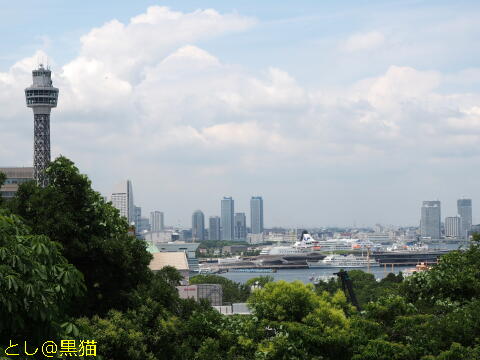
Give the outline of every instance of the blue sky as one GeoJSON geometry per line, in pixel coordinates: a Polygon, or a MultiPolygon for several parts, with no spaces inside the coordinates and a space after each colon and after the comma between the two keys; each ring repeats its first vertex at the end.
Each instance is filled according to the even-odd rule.
{"type": "Polygon", "coordinates": [[[440,198],[443,202],[443,216],[455,215],[455,200],[462,195],[479,198],[477,182],[480,154],[477,146],[480,135],[479,103],[480,59],[480,3],[472,1],[240,1],[193,1],[171,2],[131,1],[42,1],[26,1],[1,4],[0,31],[4,35],[0,47],[0,92],[5,110],[0,129],[10,137],[0,149],[0,162],[12,159],[18,165],[31,161],[31,123],[20,92],[29,83],[29,69],[40,59],[48,56],[61,91],[59,106],[52,115],[52,153],[69,155],[93,180],[96,187],[106,195],[118,179],[132,178],[137,201],[145,210],[164,210],[170,223],[187,224],[194,209],[203,209],[207,215],[218,215],[221,196],[230,195],[237,199],[237,211],[248,211],[249,195],[264,195],[267,225],[309,226],[387,223],[417,224],[421,200],[440,198]]]}

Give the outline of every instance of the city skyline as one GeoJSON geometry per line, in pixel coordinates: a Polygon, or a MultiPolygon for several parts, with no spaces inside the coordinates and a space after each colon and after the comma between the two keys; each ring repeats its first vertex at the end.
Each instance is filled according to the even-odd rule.
{"type": "MultiPolygon", "coordinates": [[[[84,14],[86,7],[78,3],[60,11],[54,2],[46,1],[34,16],[24,13],[20,3],[6,3],[0,18],[0,28],[12,35],[0,44],[0,104],[2,108],[0,162],[2,166],[32,166],[32,132],[31,113],[25,106],[24,89],[31,84],[32,71],[42,62],[53,70],[53,82],[62,94],[51,128],[53,159],[61,153],[73,160],[80,170],[91,178],[95,189],[108,196],[116,179],[130,178],[135,185],[135,198],[143,209],[165,211],[171,224],[189,224],[190,211],[201,205],[204,214],[218,214],[216,200],[228,193],[238,200],[238,208],[246,212],[251,194],[261,193],[270,208],[265,214],[266,225],[295,227],[389,224],[418,225],[418,206],[425,199],[442,199],[443,215],[456,216],[455,201],[465,194],[475,202],[480,196],[476,180],[480,163],[480,111],[480,50],[475,46],[480,30],[475,14],[480,10],[480,4],[470,1],[456,3],[426,1],[406,4],[392,1],[360,5],[350,1],[347,12],[344,5],[305,2],[275,6],[257,3],[253,14],[250,0],[233,6],[219,1],[204,1],[201,8],[191,1],[154,6],[142,0],[133,4],[102,3],[91,16],[58,16],[58,11],[84,14]]],[[[473,223],[480,222],[474,211],[473,223]]]]}

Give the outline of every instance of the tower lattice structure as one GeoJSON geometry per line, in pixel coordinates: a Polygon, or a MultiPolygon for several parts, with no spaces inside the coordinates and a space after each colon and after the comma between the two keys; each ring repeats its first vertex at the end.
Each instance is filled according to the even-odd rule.
{"type": "Polygon", "coordinates": [[[34,178],[39,186],[44,187],[48,185],[48,178],[45,171],[50,161],[50,117],[51,109],[57,106],[58,96],[59,90],[52,86],[51,74],[51,70],[40,64],[38,69],[32,71],[33,83],[31,86],[25,89],[26,102],[27,106],[33,109],[34,117],[34,178]]]}

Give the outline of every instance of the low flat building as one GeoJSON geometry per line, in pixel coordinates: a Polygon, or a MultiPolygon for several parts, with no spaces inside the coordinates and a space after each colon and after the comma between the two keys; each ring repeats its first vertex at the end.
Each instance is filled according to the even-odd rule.
{"type": "Polygon", "coordinates": [[[180,237],[180,235],[177,231],[173,230],[163,230],[165,231],[161,231],[153,232],[155,231],[147,232],[144,236],[145,240],[150,242],[157,243],[166,243],[178,240],[180,237]]]}
{"type": "Polygon", "coordinates": [[[227,246],[223,246],[222,251],[224,253],[228,253],[233,255],[236,254],[240,254],[247,251],[247,246],[241,245],[229,245],[227,246]]]}
{"type": "Polygon", "coordinates": [[[213,306],[213,308],[217,310],[219,312],[224,315],[250,315],[251,313],[250,309],[248,308],[246,303],[234,303],[230,305],[217,306],[213,306]]]}
{"type": "Polygon", "coordinates": [[[392,239],[388,233],[368,233],[366,237],[367,240],[373,243],[378,243],[382,244],[385,243],[389,243],[393,240],[392,239]]]}
{"type": "Polygon", "coordinates": [[[183,277],[182,284],[188,284],[189,280],[189,273],[190,271],[187,259],[186,252],[158,252],[152,254],[153,258],[150,263],[149,267],[152,271],[156,272],[167,266],[171,266],[178,270],[183,277]]]}
{"type": "Polygon", "coordinates": [[[33,180],[33,174],[34,172],[33,167],[1,167],[0,172],[6,174],[6,180],[0,189],[0,195],[2,198],[9,199],[14,197],[20,185],[26,182],[33,180]]]}
{"type": "Polygon", "coordinates": [[[201,299],[207,299],[212,306],[221,306],[223,303],[223,290],[221,284],[196,284],[194,285],[176,286],[179,293],[179,297],[183,299],[192,298],[197,301],[201,299]]]}
{"type": "Polygon", "coordinates": [[[260,244],[264,242],[264,237],[263,233],[258,233],[260,234],[247,234],[247,242],[250,244],[260,244]]]}
{"type": "Polygon", "coordinates": [[[155,245],[160,252],[183,252],[186,254],[188,263],[191,271],[198,271],[199,265],[198,260],[196,256],[196,251],[200,243],[188,243],[180,241],[175,241],[166,243],[160,242],[154,242],[146,241],[155,245]]]}

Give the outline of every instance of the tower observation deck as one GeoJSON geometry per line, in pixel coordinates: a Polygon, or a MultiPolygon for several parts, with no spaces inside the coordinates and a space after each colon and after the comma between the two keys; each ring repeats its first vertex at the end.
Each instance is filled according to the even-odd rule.
{"type": "Polygon", "coordinates": [[[45,187],[48,183],[48,179],[46,175],[45,171],[50,161],[50,116],[51,108],[56,107],[57,103],[59,90],[52,86],[51,74],[51,70],[44,68],[41,63],[38,69],[32,71],[33,80],[33,84],[29,87],[25,89],[26,105],[33,109],[34,117],[34,178],[39,186],[45,187]]]}

